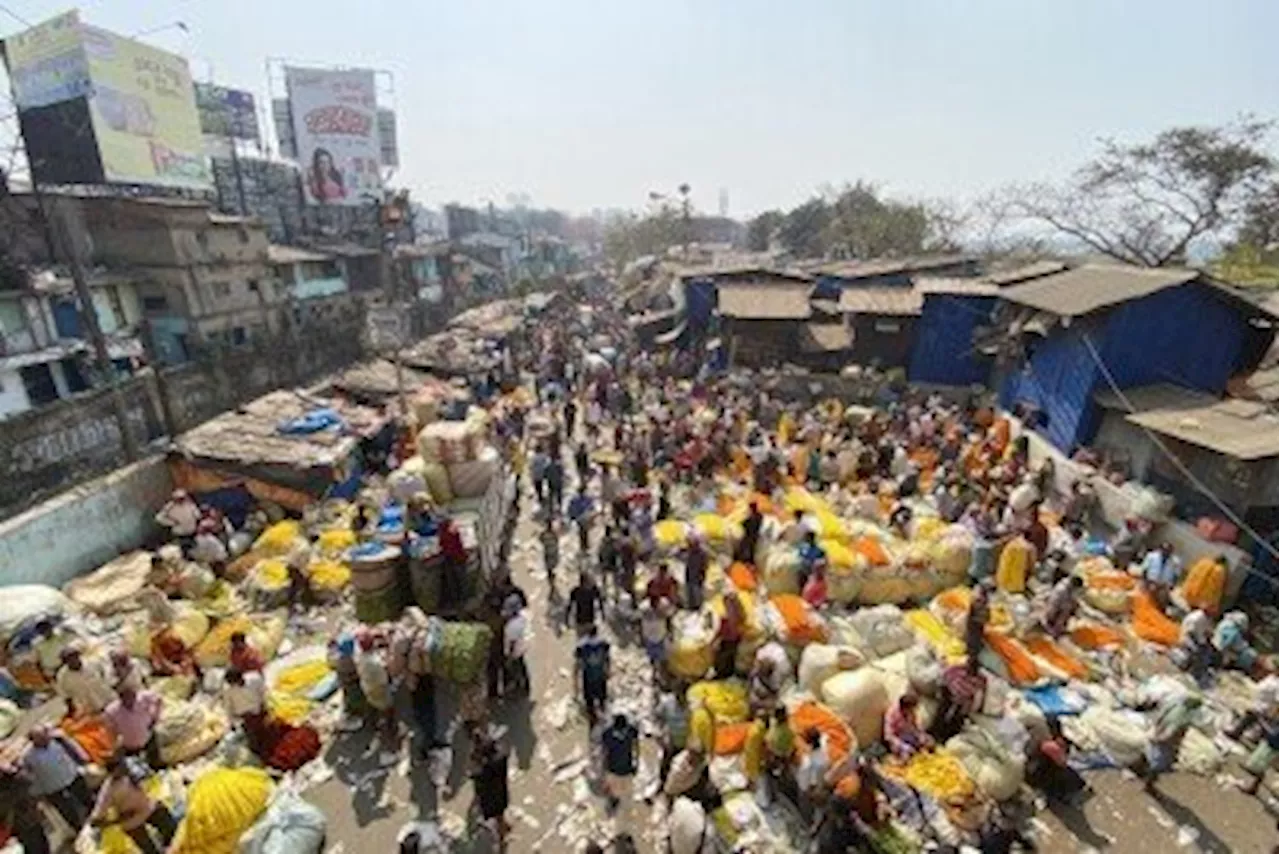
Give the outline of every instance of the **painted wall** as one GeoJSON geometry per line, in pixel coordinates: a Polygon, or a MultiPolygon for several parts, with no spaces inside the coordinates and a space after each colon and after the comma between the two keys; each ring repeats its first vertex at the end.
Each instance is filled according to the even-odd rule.
{"type": "Polygon", "coordinates": [[[0,523],[0,585],[35,583],[59,586],[131,549],[137,548],[158,532],[152,518],[172,490],[172,482],[162,457],[155,456],[79,487],[5,521],[0,523]]]}
{"type": "Polygon", "coordinates": [[[912,382],[957,386],[986,383],[991,373],[992,360],[975,352],[973,338],[976,327],[987,323],[996,303],[996,297],[959,296],[947,294],[931,294],[925,296],[922,314],[917,325],[908,376],[912,382]]]}

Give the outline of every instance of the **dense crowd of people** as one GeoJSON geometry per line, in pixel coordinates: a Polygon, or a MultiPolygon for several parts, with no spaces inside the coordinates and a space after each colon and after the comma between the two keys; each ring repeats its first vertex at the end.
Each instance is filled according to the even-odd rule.
{"type": "MultiPolygon", "coordinates": [[[[1274,659],[1254,651],[1243,611],[1225,610],[1226,562],[1210,556],[1185,569],[1170,544],[1152,540],[1158,527],[1136,515],[1107,536],[1096,497],[1083,480],[1059,490],[1052,462],[1033,463],[1029,442],[1012,421],[978,398],[963,404],[905,389],[883,405],[862,408],[788,402],[743,374],[716,372],[687,351],[649,352],[634,347],[622,317],[602,303],[527,323],[504,344],[494,371],[472,383],[474,399],[488,404],[489,428],[517,485],[512,520],[533,518],[542,583],[564,630],[573,632],[572,673],[605,808],[624,843],[638,831],[631,811],[636,800],[663,804],[668,849],[675,854],[711,851],[717,834],[712,817],[724,802],[710,775],[719,724],[705,704],[689,701],[691,681],[739,679],[746,685],[745,770],[761,807],[784,802],[802,818],[802,837],[814,852],[893,851],[905,784],[883,771],[952,740],[986,705],[993,677],[984,656],[995,605],[1018,603],[1037,633],[1062,640],[1087,608],[1081,561],[1100,556],[1135,575],[1143,596],[1179,625],[1170,660],[1205,690],[1225,668],[1258,677],[1258,703],[1227,734],[1257,745],[1245,765],[1253,793],[1276,761],[1277,717],[1274,659]],[[785,508],[788,489],[819,496],[844,518],[863,520],[908,541],[924,507],[944,524],[964,526],[973,542],[958,654],[941,669],[934,713],[924,719],[921,696],[910,688],[884,710],[879,739],[837,756],[827,732],[797,727],[786,702],[797,683],[795,652],[776,640],[747,646],[752,598],[768,595],[765,554],[781,550],[795,568],[795,591],[819,617],[848,609],[833,593],[832,557],[812,511],[785,508]],[[745,510],[727,550],[693,526],[676,549],[659,543],[660,525],[695,512],[721,513],[726,488],[745,496],[745,510]],[[706,613],[717,602],[710,659],[695,680],[669,666],[681,616],[706,613]],[[635,639],[643,650],[653,688],[651,709],[618,702],[618,647],[635,639]],[[656,782],[636,792],[646,731],[660,754],[656,782]],[[527,387],[532,402],[510,403],[517,387],[527,387]]],[[[141,786],[149,768],[160,767],[155,731],[164,703],[154,681],[175,676],[203,682],[206,674],[175,628],[170,598],[204,596],[224,578],[240,537],[254,537],[264,525],[253,518],[238,532],[217,511],[179,490],[157,516],[178,548],[157,553],[145,602],[153,625],[145,661],[116,648],[103,667],[47,623],[32,629],[39,665],[72,716],[101,716],[110,739],[96,796],[84,776],[91,757],[56,727],[36,726],[24,753],[0,769],[0,816],[29,854],[51,850],[34,802],[46,801],[73,829],[115,821],[143,852],[162,852],[177,830],[172,812],[141,786]]],[[[442,782],[453,764],[453,730],[464,731],[477,811],[504,847],[510,830],[509,747],[493,724],[504,704],[532,693],[530,591],[518,586],[507,547],[503,566],[468,616],[487,625],[492,639],[481,678],[457,686],[456,718],[445,719],[428,653],[429,615],[411,605],[396,622],[354,628],[344,622],[327,647],[346,717],[340,729],[374,728],[386,752],[399,749],[403,709],[418,737],[416,753],[442,782]]],[[[243,633],[234,633],[218,690],[223,707],[249,749],[263,764],[297,768],[320,750],[316,731],[277,720],[268,703],[264,656],[243,633]],[[279,746],[285,741],[300,745],[281,761],[279,746]]],[[[1045,732],[1026,747],[1026,782],[1051,799],[1076,799],[1088,790],[1058,716],[1049,715],[1045,732]]],[[[1167,698],[1154,711],[1150,742],[1136,768],[1151,787],[1170,769],[1203,701],[1190,689],[1167,698]]],[[[405,504],[405,529],[438,536],[444,560],[441,601],[461,603],[467,552],[449,515],[415,497],[405,504]]],[[[985,852],[1028,844],[1005,808],[993,805],[970,839],[985,852]]],[[[313,603],[301,567],[291,562],[286,603],[299,611],[313,603]]],[[[381,508],[362,503],[351,523],[357,541],[370,537],[381,508]]],[[[404,835],[403,852],[434,850],[438,829],[426,826],[404,835]]],[[[384,464],[391,470],[412,451],[392,448],[384,464]]]]}

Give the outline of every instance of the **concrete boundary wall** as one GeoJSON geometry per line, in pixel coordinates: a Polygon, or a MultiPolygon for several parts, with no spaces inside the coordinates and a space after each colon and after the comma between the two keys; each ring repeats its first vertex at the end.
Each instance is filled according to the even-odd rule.
{"type": "Polygon", "coordinates": [[[81,485],[0,523],[0,586],[33,583],[59,586],[125,552],[143,545],[160,533],[153,517],[172,490],[172,481],[162,455],[156,455],[81,485]]]}

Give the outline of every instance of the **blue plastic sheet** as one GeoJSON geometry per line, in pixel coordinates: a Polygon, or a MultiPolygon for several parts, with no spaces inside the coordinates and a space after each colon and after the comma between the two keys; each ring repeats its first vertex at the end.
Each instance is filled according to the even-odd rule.
{"type": "Polygon", "coordinates": [[[1082,699],[1075,695],[1064,691],[1058,686],[1044,686],[1026,690],[1024,694],[1025,698],[1035,704],[1047,715],[1076,715],[1084,710],[1085,704],[1082,699]]]}
{"type": "Polygon", "coordinates": [[[343,422],[341,418],[333,408],[323,408],[308,412],[300,417],[282,422],[277,428],[278,432],[287,435],[303,435],[317,432],[337,426],[341,426],[343,422]]]}

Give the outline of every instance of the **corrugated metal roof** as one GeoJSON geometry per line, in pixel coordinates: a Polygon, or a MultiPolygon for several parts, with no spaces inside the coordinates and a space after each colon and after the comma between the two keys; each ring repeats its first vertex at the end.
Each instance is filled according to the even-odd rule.
{"type": "Polygon", "coordinates": [[[1144,268],[1121,265],[1088,264],[1004,288],[1000,295],[1011,302],[1069,317],[1081,316],[1099,309],[1147,296],[1165,289],[1193,281],[1201,277],[1200,271],[1178,268],[1144,268]]]}
{"type": "Polygon", "coordinates": [[[319,262],[331,260],[332,256],[327,254],[297,247],[272,244],[268,246],[268,262],[274,264],[286,264],[310,262],[319,262]]]}
{"type": "Polygon", "coordinates": [[[853,344],[853,336],[847,327],[842,323],[808,323],[802,327],[799,345],[802,352],[812,353],[827,352],[837,352],[851,348],[853,344]]]}
{"type": "Polygon", "coordinates": [[[722,283],[718,288],[718,308],[721,316],[743,319],[807,319],[813,313],[808,299],[814,288],[809,284],[753,283],[734,283],[722,283]]]}
{"type": "Polygon", "coordinates": [[[999,286],[984,279],[978,278],[947,278],[928,277],[915,279],[915,287],[923,294],[942,294],[962,296],[990,296],[998,294],[1000,290],[999,286]]]}
{"type": "Polygon", "coordinates": [[[991,273],[986,278],[988,282],[1002,287],[1021,283],[1064,271],[1068,268],[1068,264],[1061,261],[1043,260],[1034,262],[1006,270],[991,273]]]}
{"type": "Polygon", "coordinates": [[[948,255],[950,256],[914,257],[895,259],[875,259],[826,262],[810,266],[811,271],[817,274],[845,279],[855,279],[903,273],[923,272],[965,263],[975,263],[979,260],[976,256],[964,255],[948,255]]]}
{"type": "Polygon", "coordinates": [[[920,315],[923,304],[923,293],[914,288],[902,287],[849,287],[841,290],[839,304],[842,312],[896,316],[905,316],[920,315]]]}
{"type": "MultiPolygon", "coordinates": [[[[1124,395],[1134,410],[1125,417],[1128,422],[1155,432],[1244,461],[1265,459],[1280,454],[1280,420],[1262,403],[1240,400],[1220,400],[1212,396],[1167,384],[1157,384],[1125,390],[1124,395]]],[[[1106,408],[1128,411],[1128,407],[1115,393],[1107,391],[1096,395],[1097,403],[1106,408]]]]}

